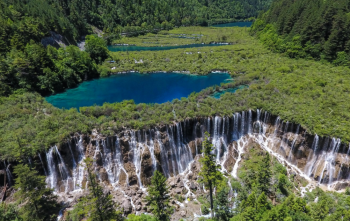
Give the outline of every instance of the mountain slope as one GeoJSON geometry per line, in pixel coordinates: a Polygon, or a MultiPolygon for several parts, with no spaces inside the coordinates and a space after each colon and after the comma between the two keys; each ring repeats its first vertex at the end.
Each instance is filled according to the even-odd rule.
{"type": "Polygon", "coordinates": [[[349,65],[350,39],[350,1],[346,0],[325,1],[321,0],[312,0],[308,1],[298,0],[294,1],[282,0],[277,0],[272,4],[270,9],[258,18],[253,26],[252,31],[257,34],[263,42],[276,51],[284,53],[291,57],[307,57],[319,60],[323,60],[331,61],[338,65],[349,65]]]}

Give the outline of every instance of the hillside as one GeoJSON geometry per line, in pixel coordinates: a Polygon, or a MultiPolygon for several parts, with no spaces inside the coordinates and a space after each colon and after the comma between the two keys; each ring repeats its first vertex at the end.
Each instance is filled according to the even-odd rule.
{"type": "Polygon", "coordinates": [[[346,0],[325,1],[321,0],[312,0],[308,1],[298,0],[293,1],[285,0],[277,0],[272,4],[270,9],[259,17],[254,24],[252,30],[268,47],[277,52],[281,52],[292,58],[310,58],[318,60],[324,60],[332,62],[336,65],[350,65],[350,1],[346,0]]]}

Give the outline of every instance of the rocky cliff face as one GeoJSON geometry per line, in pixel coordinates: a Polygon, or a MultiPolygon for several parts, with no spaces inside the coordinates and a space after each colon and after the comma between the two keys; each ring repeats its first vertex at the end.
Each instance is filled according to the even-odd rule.
{"type": "MultiPolygon", "coordinates": [[[[167,177],[173,195],[182,194],[185,198],[194,199],[203,189],[196,182],[200,166],[197,161],[201,154],[201,147],[205,132],[209,132],[211,136],[210,140],[214,145],[218,163],[222,165],[222,172],[227,176],[237,177],[237,171],[247,149],[258,147],[267,151],[287,167],[289,171],[296,173],[314,183],[324,184],[336,189],[343,188],[348,185],[349,173],[349,147],[341,143],[339,139],[331,138],[322,138],[310,135],[299,125],[287,122],[282,122],[278,117],[272,116],[268,113],[257,110],[233,114],[229,117],[216,117],[189,119],[184,121],[147,130],[141,130],[137,131],[129,130],[122,131],[114,136],[104,137],[95,131],[90,135],[77,135],[63,145],[52,147],[45,155],[41,154],[36,160],[41,163],[38,169],[47,175],[47,183],[61,196],[62,201],[74,203],[75,196],[83,192],[87,184],[85,171],[84,158],[89,157],[94,158],[96,174],[107,190],[112,191],[116,201],[120,203],[126,212],[140,212],[145,211],[145,207],[141,199],[154,171],[159,170],[167,177]]],[[[174,200],[173,204],[179,208],[183,206],[181,202],[174,200]]],[[[181,211],[186,214],[194,213],[190,211],[181,211]]]]}

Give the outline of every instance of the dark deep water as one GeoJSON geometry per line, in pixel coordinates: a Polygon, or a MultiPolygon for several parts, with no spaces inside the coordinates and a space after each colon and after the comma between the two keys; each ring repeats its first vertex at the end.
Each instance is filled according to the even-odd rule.
{"type": "Polygon", "coordinates": [[[251,27],[252,23],[253,22],[234,22],[232,23],[227,23],[212,25],[212,27],[251,27]]]}
{"type": "Polygon", "coordinates": [[[128,74],[114,75],[107,78],[101,78],[84,82],[74,89],[69,89],[62,93],[46,97],[47,101],[55,106],[55,107],[69,109],[70,108],[78,108],[84,106],[101,105],[106,102],[110,103],[133,99],[137,103],[163,103],[177,98],[186,97],[193,92],[198,92],[210,86],[218,85],[231,77],[226,73],[212,73],[205,76],[199,76],[176,73],[154,73],[150,74],[130,73],[128,74]]]}
{"type": "Polygon", "coordinates": [[[187,45],[168,46],[147,46],[149,47],[143,46],[122,46],[118,45],[114,46],[115,45],[108,46],[108,50],[113,52],[124,51],[159,51],[175,49],[184,48],[193,48],[204,47],[221,46],[226,44],[189,44],[187,45]]]}

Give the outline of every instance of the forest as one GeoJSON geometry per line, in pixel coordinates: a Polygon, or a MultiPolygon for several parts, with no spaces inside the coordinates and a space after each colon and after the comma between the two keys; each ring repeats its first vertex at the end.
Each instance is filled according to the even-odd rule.
{"type": "Polygon", "coordinates": [[[265,13],[261,14],[254,24],[252,29],[252,33],[258,36],[259,39],[273,51],[282,53],[292,58],[306,58],[331,62],[337,65],[350,65],[350,2],[347,0],[336,0],[332,1],[314,0],[305,1],[301,0],[292,1],[284,0],[275,0],[269,10],[265,13]]]}
{"type": "Polygon", "coordinates": [[[210,1],[209,6],[207,1],[192,0],[188,1],[163,1],[153,0],[145,1],[105,0],[101,1],[97,0],[86,1],[68,0],[53,1],[39,0],[28,1],[20,0],[6,0],[0,2],[0,86],[0,95],[8,95],[19,89],[27,91],[38,92],[43,95],[59,92],[67,88],[75,87],[80,82],[100,76],[99,64],[108,57],[106,45],[115,39],[119,39],[122,32],[134,35],[144,34],[148,32],[157,32],[163,29],[167,30],[177,26],[202,25],[208,25],[209,21],[218,22],[232,20],[241,20],[256,16],[260,10],[266,9],[270,5],[270,0],[262,1],[253,0],[248,2],[243,0],[229,1],[210,1]],[[62,39],[57,48],[49,47],[45,48],[42,44],[43,38],[52,36],[52,32],[60,34],[62,39]],[[97,33],[101,35],[103,30],[103,38],[87,38],[87,50],[82,51],[74,45],[78,42],[83,40],[82,36],[97,33]],[[98,58],[95,53],[99,53],[98,58]]]}
{"type": "MultiPolygon", "coordinates": [[[[300,124],[308,133],[340,138],[344,142],[349,142],[350,116],[349,112],[350,72],[350,2],[345,0],[326,1],[316,0],[302,1],[275,0],[268,11],[271,1],[245,0],[179,0],[175,1],[167,0],[93,0],[89,1],[69,0],[5,0],[0,2],[0,157],[1,163],[14,162],[13,174],[16,178],[11,189],[16,190],[11,203],[0,203],[0,221],[57,220],[58,213],[65,205],[59,204],[53,190],[47,187],[44,177],[36,171],[30,161],[53,145],[59,146],[75,134],[91,134],[93,129],[106,136],[112,136],[126,128],[145,129],[197,117],[219,116],[230,116],[236,112],[259,108],[290,122],[300,124]],[[45,100],[44,96],[78,86],[83,81],[129,71],[147,73],[158,71],[188,71],[194,74],[207,74],[214,70],[229,71],[234,81],[211,87],[187,97],[160,104],[136,104],[133,100],[69,110],[55,108],[45,100]],[[228,42],[232,45],[205,48],[175,49],[170,51],[120,52],[109,52],[106,46],[112,42],[144,45],[145,40],[163,44],[228,42]],[[230,21],[250,19],[257,16],[261,10],[268,10],[256,19],[252,28],[226,28],[182,27],[194,25],[201,26],[230,21]],[[62,47],[42,46],[42,39],[51,35],[51,31],[62,34],[62,47]],[[194,34],[204,35],[200,38],[179,40],[168,37],[174,34],[194,34]],[[226,93],[218,99],[212,97],[213,93],[240,87],[235,93],[226,93]],[[84,51],[74,45],[83,40],[83,35],[86,42],[84,51]],[[145,62],[135,63],[135,59],[145,62]]],[[[213,219],[202,217],[198,220],[233,221],[249,220],[277,221],[316,221],[350,220],[350,188],[343,193],[330,192],[317,188],[302,195],[300,189],[303,184],[296,175],[288,172],[285,166],[260,148],[252,145],[244,155],[237,178],[223,176],[215,163],[210,144],[204,141],[202,164],[206,169],[211,165],[212,176],[206,176],[203,170],[198,181],[208,189],[214,176],[215,193],[211,202],[208,194],[198,200],[203,214],[215,213],[213,219]],[[230,190],[236,193],[235,198],[229,198],[230,190]]],[[[170,200],[166,178],[156,170],[146,198],[149,214],[122,216],[123,212],[109,193],[104,190],[93,170],[93,159],[86,158],[89,193],[78,200],[73,208],[65,216],[66,221],[94,220],[113,221],[157,221],[169,220],[173,209],[168,206],[170,200]]]]}

